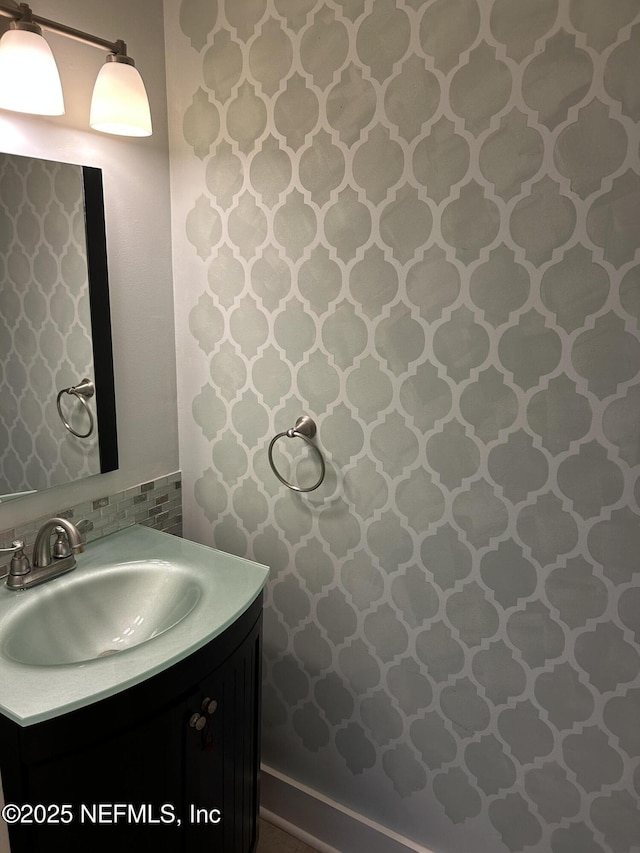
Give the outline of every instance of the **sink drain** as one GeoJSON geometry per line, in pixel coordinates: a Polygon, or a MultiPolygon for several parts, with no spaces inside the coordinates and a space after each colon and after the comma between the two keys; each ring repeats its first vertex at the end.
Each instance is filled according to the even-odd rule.
{"type": "Polygon", "coordinates": [[[117,649],[106,649],[97,656],[100,657],[104,657],[118,653],[121,650],[117,649]]]}

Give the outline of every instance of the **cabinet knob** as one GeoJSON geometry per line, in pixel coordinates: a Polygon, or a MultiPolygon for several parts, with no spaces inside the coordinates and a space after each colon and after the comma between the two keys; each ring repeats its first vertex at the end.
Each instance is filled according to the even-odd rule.
{"type": "Polygon", "coordinates": [[[208,714],[208,715],[212,715],[216,710],[218,706],[217,700],[206,697],[203,701],[201,707],[202,711],[208,714]]]}
{"type": "Polygon", "coordinates": [[[201,731],[206,725],[206,721],[205,717],[195,712],[189,719],[189,726],[196,729],[197,731],[201,731]]]}

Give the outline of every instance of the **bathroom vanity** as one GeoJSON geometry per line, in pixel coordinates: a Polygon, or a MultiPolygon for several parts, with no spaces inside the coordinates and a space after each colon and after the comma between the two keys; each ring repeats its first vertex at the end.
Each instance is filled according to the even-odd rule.
{"type": "MultiPolygon", "coordinates": [[[[58,845],[69,851],[134,851],[153,843],[164,851],[218,850],[227,853],[251,853],[257,842],[260,712],[262,589],[269,571],[265,567],[144,528],[130,528],[87,547],[87,562],[69,575],[41,586],[42,601],[26,600],[39,589],[14,594],[3,589],[0,600],[0,758],[5,804],[16,804],[8,819],[20,818],[9,826],[12,853],[37,853],[58,845]],[[126,598],[144,597],[145,571],[150,577],[146,609],[142,604],[129,610],[140,614],[110,639],[115,647],[103,650],[89,644],[103,631],[100,614],[67,628],[73,636],[56,648],[54,619],[29,649],[14,644],[26,624],[63,604],[78,608],[95,606],[90,596],[99,577],[115,578],[119,589],[134,576],[137,582],[125,589],[126,598]],[[134,636],[145,621],[160,624],[160,634],[134,636]],[[172,610],[157,606],[169,586],[172,610]],[[7,682],[17,688],[13,703],[6,689],[7,682]],[[47,629],[52,632],[52,644],[43,646],[47,629]]],[[[104,581],[101,595],[108,599],[109,581],[104,581]]]]}

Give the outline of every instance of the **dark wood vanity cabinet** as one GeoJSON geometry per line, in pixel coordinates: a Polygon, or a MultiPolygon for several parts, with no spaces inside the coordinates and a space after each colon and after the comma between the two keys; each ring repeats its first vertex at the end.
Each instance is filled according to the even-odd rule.
{"type": "Polygon", "coordinates": [[[153,844],[166,853],[217,851],[221,853],[251,853],[257,845],[258,830],[262,596],[258,597],[243,615],[215,639],[180,663],[117,695],[49,721],[24,728],[0,716],[0,757],[5,803],[17,804],[22,810],[21,821],[9,826],[11,853],[48,853],[52,849],[64,849],[70,853],[132,853],[153,844]]]}

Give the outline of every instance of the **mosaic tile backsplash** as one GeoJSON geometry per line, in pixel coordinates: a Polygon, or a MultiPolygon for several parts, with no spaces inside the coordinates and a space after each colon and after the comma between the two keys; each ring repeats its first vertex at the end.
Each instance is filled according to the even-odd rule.
{"type": "MultiPolygon", "coordinates": [[[[21,526],[0,532],[0,546],[9,547],[15,538],[24,539],[29,554],[40,526],[50,517],[59,516],[72,520],[83,533],[87,543],[134,524],[149,526],[178,536],[182,536],[182,487],[181,476],[179,472],[104,497],[55,511],[21,526]]],[[[5,564],[0,563],[0,577],[8,572],[8,558],[5,564]]]]}
{"type": "MultiPolygon", "coordinates": [[[[187,534],[271,565],[265,617],[264,761],[284,773],[439,853],[638,853],[640,846],[640,8],[636,0],[186,0],[165,6],[174,46],[169,69],[173,129],[176,275],[181,401],[187,534]],[[295,495],[278,482],[267,465],[268,441],[306,411],[316,419],[328,470],[324,485],[309,495],[295,495]]],[[[305,445],[291,441],[283,447],[294,477],[315,475],[293,464],[305,445]]]]}

